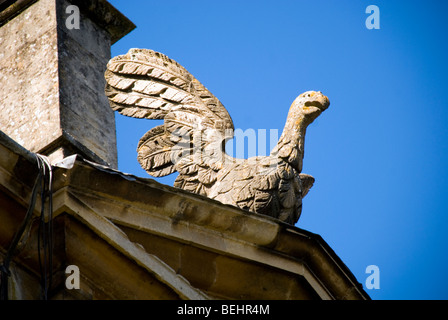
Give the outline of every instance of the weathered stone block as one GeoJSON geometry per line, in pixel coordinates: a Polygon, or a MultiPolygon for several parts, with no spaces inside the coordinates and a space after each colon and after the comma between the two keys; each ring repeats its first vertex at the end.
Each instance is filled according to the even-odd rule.
{"type": "Polygon", "coordinates": [[[105,0],[89,1],[75,1],[40,0],[30,5],[9,21],[0,21],[0,129],[32,152],[37,152],[49,155],[53,161],[77,152],[94,161],[116,167],[117,163],[115,120],[113,113],[104,94],[104,73],[107,62],[110,58],[110,45],[135,27],[132,23],[123,16],[105,0]],[[66,7],[73,4],[80,8],[80,29],[67,29],[65,22],[68,17],[66,7]],[[120,31],[116,26],[122,26],[120,31]]]}

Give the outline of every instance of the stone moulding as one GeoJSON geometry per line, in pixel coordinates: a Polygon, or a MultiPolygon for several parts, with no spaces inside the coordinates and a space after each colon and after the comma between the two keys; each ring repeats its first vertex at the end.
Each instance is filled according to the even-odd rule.
{"type": "MultiPolygon", "coordinates": [[[[79,7],[81,11],[93,21],[95,21],[99,26],[104,28],[111,36],[111,45],[133,30],[136,26],[131,21],[121,14],[118,10],[105,0],[71,0],[70,3],[79,7]]],[[[7,0],[0,3],[0,27],[19,14],[28,7],[40,0],[7,0]]]]}
{"type": "Polygon", "coordinates": [[[0,26],[1,26],[6,23],[10,20],[12,19],[25,9],[32,4],[38,0],[5,0],[7,1],[2,1],[0,5],[0,26]]]}
{"type": "Polygon", "coordinates": [[[178,294],[181,299],[196,300],[200,300],[209,299],[206,294],[191,286],[189,282],[185,278],[178,274],[171,268],[161,260],[155,256],[147,253],[141,246],[129,240],[125,233],[105,217],[98,214],[72,193],[69,192],[64,194],[65,200],[63,205],[58,209],[68,213],[79,219],[88,226],[103,239],[120,252],[131,259],[137,264],[156,276],[156,278],[170,287],[178,294]]]}
{"type": "MultiPolygon", "coordinates": [[[[179,297],[183,299],[236,298],[273,298],[270,294],[282,299],[303,297],[304,291],[320,299],[370,299],[350,271],[320,236],[263,215],[252,214],[229,205],[225,205],[211,199],[159,183],[151,179],[140,178],[83,160],[80,156],[71,169],[54,168],[54,219],[71,217],[69,230],[79,230],[78,224],[83,225],[129,261],[152,275],[179,297]],[[270,273],[276,274],[274,279],[290,279],[285,283],[300,283],[302,293],[297,296],[297,292],[287,287],[277,286],[270,291],[250,290],[251,285],[243,283],[247,277],[243,273],[257,267],[257,281],[269,286],[270,273]],[[206,264],[210,271],[198,278],[198,273],[190,270],[197,270],[196,263],[206,264]],[[229,287],[227,276],[238,279],[238,272],[242,272],[241,284],[229,287]],[[190,258],[199,251],[200,260],[190,258]],[[172,249],[160,251],[164,247],[172,249]]],[[[26,206],[36,170],[32,154],[4,136],[0,136],[0,186],[16,201],[26,206]]],[[[64,254],[74,259],[85,249],[68,246],[70,252],[64,254]]],[[[95,279],[88,278],[88,283],[94,283],[95,279]]],[[[66,241],[75,241],[68,238],[71,231],[66,236],[66,241]]],[[[27,256],[32,256],[29,251],[23,253],[27,256]]],[[[0,244],[8,240],[0,238],[0,244]]],[[[1,237],[11,237],[4,233],[1,237]]]]}

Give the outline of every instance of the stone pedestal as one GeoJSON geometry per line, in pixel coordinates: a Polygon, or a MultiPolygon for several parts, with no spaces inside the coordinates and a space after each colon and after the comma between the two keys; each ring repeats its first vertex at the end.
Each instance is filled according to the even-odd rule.
{"type": "Polygon", "coordinates": [[[64,0],[15,1],[7,0],[0,7],[0,98],[0,129],[30,151],[48,155],[53,160],[58,160],[75,152],[91,160],[113,167],[117,166],[116,136],[114,115],[104,94],[104,72],[110,56],[110,45],[136,27],[105,0],[73,0],[69,2],[64,0]],[[77,17],[75,11],[66,8],[74,4],[79,11],[79,29],[70,28],[77,17]]]}

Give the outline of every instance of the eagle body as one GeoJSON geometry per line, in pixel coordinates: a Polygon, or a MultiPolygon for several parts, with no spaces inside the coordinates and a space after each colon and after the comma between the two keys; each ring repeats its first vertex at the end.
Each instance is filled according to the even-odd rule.
{"type": "Polygon", "coordinates": [[[146,49],[132,49],[126,54],[115,57],[109,61],[105,74],[106,82],[106,93],[112,109],[124,115],[138,118],[163,119],[165,123],[149,130],[140,140],[137,150],[137,158],[143,168],[152,176],[159,177],[178,172],[174,186],[255,213],[267,215],[291,224],[296,223],[301,213],[302,199],[311,187],[314,181],[312,176],[301,173],[304,151],[304,140],[307,126],[329,106],[328,98],[319,92],[308,91],[298,96],[290,107],[285,127],[277,145],[268,156],[245,159],[237,159],[225,154],[225,142],[233,137],[233,122],[227,111],[218,99],[184,68],[175,61],[160,53],[146,49]]]}
{"type": "Polygon", "coordinates": [[[269,157],[255,157],[224,167],[218,174],[216,183],[211,188],[207,196],[223,203],[233,204],[245,210],[274,217],[286,222],[293,223],[298,220],[301,211],[302,201],[302,183],[298,172],[290,165],[278,157],[274,163],[269,157]]]}

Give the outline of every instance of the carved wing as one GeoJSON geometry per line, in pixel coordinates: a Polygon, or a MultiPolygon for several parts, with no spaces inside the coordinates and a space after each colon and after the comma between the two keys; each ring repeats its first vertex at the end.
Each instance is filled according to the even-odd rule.
{"type": "Polygon", "coordinates": [[[113,110],[130,117],[153,119],[164,119],[164,124],[149,130],[141,139],[138,146],[138,160],[143,168],[150,174],[157,177],[167,175],[177,171],[181,173],[174,184],[188,190],[200,193],[200,188],[213,182],[219,169],[219,163],[216,159],[225,156],[223,140],[233,137],[233,122],[227,111],[218,99],[212,94],[180,64],[160,53],[145,49],[132,49],[126,54],[115,57],[109,61],[105,74],[106,82],[106,87],[105,91],[113,110]]]}

